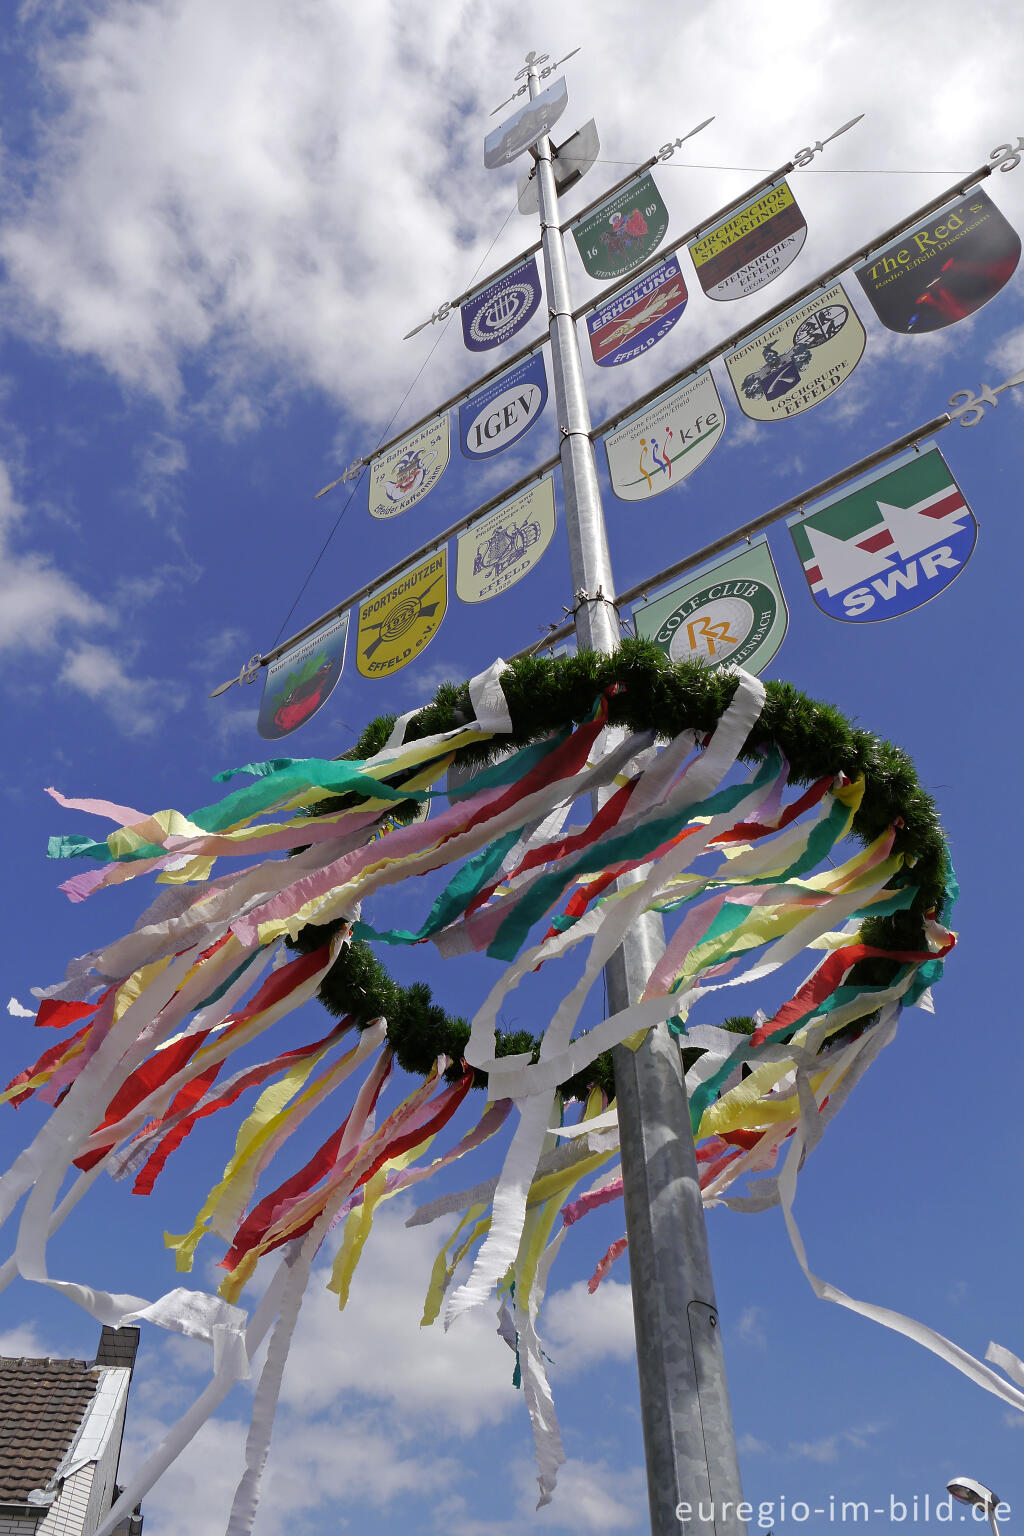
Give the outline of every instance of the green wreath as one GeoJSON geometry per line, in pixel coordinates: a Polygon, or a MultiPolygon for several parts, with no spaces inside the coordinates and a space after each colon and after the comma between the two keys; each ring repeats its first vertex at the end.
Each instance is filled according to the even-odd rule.
{"type": "MultiPolygon", "coordinates": [[[[851,779],[863,773],[866,787],[851,830],[865,844],[896,823],[895,849],[914,868],[894,877],[893,886],[914,882],[918,892],[908,909],[861,923],[861,941],[879,949],[912,950],[923,947],[925,916],[944,917],[952,873],[936,806],[919,784],[912,760],[900,748],[850,723],[835,706],[812,699],[787,683],[768,681],[763,711],[739,756],[749,762],[767,747],[778,746],[790,764],[790,783],[805,784],[842,770],[851,779]]],[[[558,658],[532,656],[516,659],[500,677],[513,726],[511,733],[460,749],[455,762],[470,768],[480,768],[511,747],[520,748],[591,716],[597,697],[608,696],[609,723],[671,739],[685,729],[712,733],[735,693],[736,679],[727,669],[713,670],[698,662],[673,663],[651,642],[628,638],[612,656],[589,651],[558,658]]],[[[321,984],[318,997],[332,1016],[352,1015],[361,1028],[380,1016],[387,1019],[389,1040],[401,1068],[424,1077],[441,1053],[459,1064],[469,1037],[469,1024],[434,1002],[429,985],[396,983],[365,942],[347,945],[321,984]]],[[[407,725],[405,739],[409,742],[465,724],[475,718],[467,684],[444,683],[407,725]]],[[[594,1085],[613,1096],[614,1080],[611,1053],[604,1053],[587,1069],[561,1086],[565,1098],[584,1098],[594,1085]]],[[[382,714],[369,723],[345,758],[362,760],[383,749],[396,717],[382,714]]],[[[848,979],[851,984],[883,986],[897,974],[899,962],[876,958],[855,964],[848,979]]],[[[540,1039],[526,1031],[498,1032],[496,1056],[539,1050],[540,1039]]],[[[322,946],[335,925],[305,927],[292,943],[303,952],[322,946]]],[[[311,817],[342,808],[352,797],[330,797],[309,808],[311,817]]],[[[725,1019],[724,1028],[749,1035],[755,1026],[749,1017],[725,1019]]],[[[409,821],[417,806],[411,801],[392,808],[388,815],[409,821]]],[[[486,1073],[476,1072],[477,1086],[486,1085],[486,1073]]],[[[850,1030],[862,1030],[868,1021],[860,1018],[850,1030]]],[[[701,1053],[686,1050],[687,1065],[701,1053]]]]}

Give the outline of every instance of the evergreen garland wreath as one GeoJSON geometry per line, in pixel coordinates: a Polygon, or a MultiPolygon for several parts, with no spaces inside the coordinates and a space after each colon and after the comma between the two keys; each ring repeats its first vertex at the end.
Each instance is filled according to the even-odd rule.
{"type": "MultiPolygon", "coordinates": [[[[922,948],[925,917],[944,918],[950,872],[949,857],[935,804],[919,782],[911,758],[898,747],[850,723],[835,706],[812,699],[789,684],[769,680],[762,715],[739,755],[749,762],[776,745],[790,762],[790,784],[806,784],[841,771],[851,778],[864,774],[866,788],[851,830],[865,845],[894,823],[897,829],[894,847],[914,868],[895,877],[893,887],[914,882],[918,892],[907,910],[863,921],[859,937],[875,948],[898,951],[922,948]]],[[[651,642],[628,638],[612,656],[589,651],[558,658],[532,656],[516,659],[500,677],[513,726],[511,734],[460,749],[455,762],[470,769],[481,768],[509,748],[521,748],[571,724],[588,719],[602,694],[608,699],[608,723],[636,730],[653,729],[666,740],[685,730],[712,733],[735,693],[736,679],[728,669],[711,670],[699,662],[673,663],[651,642]]],[[[450,1075],[461,1075],[461,1058],[469,1038],[469,1024],[434,1002],[428,985],[401,986],[393,980],[365,942],[355,941],[344,949],[319,988],[319,999],[333,1016],[352,1015],[361,1028],[380,1016],[387,1019],[389,1041],[403,1070],[425,1078],[442,1052],[454,1062],[450,1075]]],[[[432,700],[407,723],[407,742],[458,727],[475,718],[467,684],[443,683],[432,700]]],[[[613,1096],[614,1080],[611,1053],[604,1053],[587,1069],[560,1087],[564,1097],[583,1099],[594,1085],[613,1096]]],[[[345,758],[362,760],[383,749],[396,717],[382,714],[369,723],[345,758]]],[[[882,986],[896,975],[900,963],[878,958],[859,962],[850,972],[849,983],[882,986]]],[[[540,1040],[524,1030],[497,1035],[497,1056],[539,1050],[540,1040]]],[[[336,925],[306,927],[292,943],[303,952],[320,947],[336,925]]],[[[348,803],[349,797],[331,797],[309,808],[309,816],[323,815],[348,803]]],[[[755,1026],[747,1017],[724,1020],[725,1028],[749,1034],[755,1026]]],[[[393,807],[388,815],[409,821],[417,807],[411,802],[393,807]]],[[[476,1072],[476,1086],[486,1085],[486,1073],[476,1072]]]]}

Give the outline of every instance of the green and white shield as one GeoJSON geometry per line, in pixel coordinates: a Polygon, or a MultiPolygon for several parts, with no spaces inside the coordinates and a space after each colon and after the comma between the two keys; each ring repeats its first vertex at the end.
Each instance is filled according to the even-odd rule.
{"type": "Polygon", "coordinates": [[[788,628],[788,609],[766,539],[762,537],[732,557],[709,563],[687,582],[660,595],[633,612],[638,636],[653,641],[674,661],[700,660],[713,669],[723,665],[741,666],[754,674],[760,673],[777,654],[788,628]]]}

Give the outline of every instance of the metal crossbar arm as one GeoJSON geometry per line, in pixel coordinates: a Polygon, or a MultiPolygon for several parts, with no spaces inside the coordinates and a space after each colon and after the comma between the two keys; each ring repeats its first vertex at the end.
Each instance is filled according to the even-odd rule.
{"type": "MultiPolygon", "coordinates": [[[[749,538],[790,514],[799,511],[874,467],[948,426],[954,418],[944,413],[907,433],[880,449],[706,545],[700,549],[620,593],[616,600],[620,609],[663,583],[694,569],[743,540],[749,538]]],[[[554,627],[539,641],[507,658],[511,661],[531,655],[570,636],[574,630],[573,622],[554,627]]]]}

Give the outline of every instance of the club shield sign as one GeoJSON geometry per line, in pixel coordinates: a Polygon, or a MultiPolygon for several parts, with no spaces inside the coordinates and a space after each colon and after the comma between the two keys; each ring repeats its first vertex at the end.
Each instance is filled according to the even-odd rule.
{"type": "Polygon", "coordinates": [[[898,333],[928,332],[943,328],[975,312],[1005,286],[1017,266],[1022,249],[1019,235],[982,190],[975,190],[917,227],[894,244],[872,256],[855,274],[883,325],[898,333]]]}
{"type": "Polygon", "coordinates": [[[547,384],[543,355],[539,352],[490,382],[485,388],[470,397],[459,408],[460,439],[463,455],[470,459],[487,458],[512,445],[532,426],[544,409],[547,399],[547,384]]]}
{"type": "Polygon", "coordinates": [[[600,280],[613,280],[628,273],[652,255],[664,238],[668,225],[668,212],[651,176],[646,175],[610,199],[574,227],[572,232],[583,264],[589,275],[600,280]]]}
{"type": "Polygon", "coordinates": [[[516,335],[537,310],[541,295],[541,286],[535,256],[503,274],[464,302],[460,307],[465,346],[472,351],[482,351],[501,345],[516,335]]]}
{"type": "Polygon", "coordinates": [[[449,416],[445,413],[371,460],[369,479],[369,510],[372,516],[383,519],[398,515],[424,498],[437,482],[448,463],[450,454],[450,435],[449,416]]]}
{"type": "Polygon", "coordinates": [[[392,583],[371,596],[360,608],[356,643],[358,672],[368,678],[388,677],[410,663],[424,650],[439,628],[447,608],[447,548],[443,547],[417,566],[408,569],[392,583]]]}
{"type": "Polygon", "coordinates": [[[323,625],[310,637],[293,647],[268,665],[257,723],[258,735],[269,740],[280,739],[307,723],[329,698],[343,672],[350,615],[346,612],[323,625]]]}
{"type": "Polygon", "coordinates": [[[618,498],[632,502],[645,500],[679,484],[707,458],[721,436],[725,423],[724,409],[710,370],[705,370],[662,395],[624,423],[604,439],[612,489],[618,498]]]}
{"type": "Polygon", "coordinates": [[[567,106],[567,85],[564,77],[560,77],[556,82],[527,103],[485,138],[484,149],[484,166],[489,169],[496,169],[510,163],[550,130],[567,106]]]}
{"type": "Polygon", "coordinates": [[[521,580],[538,562],[548,547],[555,530],[555,511],[553,481],[550,475],[471,526],[458,540],[456,579],[456,593],[464,603],[479,603],[498,595],[521,580]]]}
{"type": "Polygon", "coordinates": [[[739,298],[755,292],[781,274],[799,254],[806,237],[806,223],[787,183],[783,180],[748,202],[699,238],[689,243],[688,250],[703,291],[712,299],[724,301],[739,298]]]}
{"type": "Polygon", "coordinates": [[[763,537],[733,557],[710,563],[684,584],[633,611],[638,636],[653,641],[674,662],[700,660],[710,668],[726,665],[740,666],[757,675],[776,656],[788,628],[788,610],[767,542],[763,537]]]}
{"type": "Polygon", "coordinates": [[[687,302],[687,290],[677,259],[673,256],[662,262],[600,305],[586,317],[593,359],[601,366],[615,366],[635,358],[656,344],[677,322],[687,302]]]}
{"type": "Polygon", "coordinates": [[[757,421],[781,420],[804,412],[832,394],[847,379],[863,355],[866,334],[843,287],[839,284],[788,312],[772,326],[724,357],[743,414],[757,421]]]}
{"type": "Polygon", "coordinates": [[[855,489],[830,498],[807,516],[789,519],[790,532],[817,607],[833,619],[867,624],[900,616],[922,606],[954,581],[972,555],[977,535],[977,523],[937,446],[931,446],[863,479],[855,489]]]}

